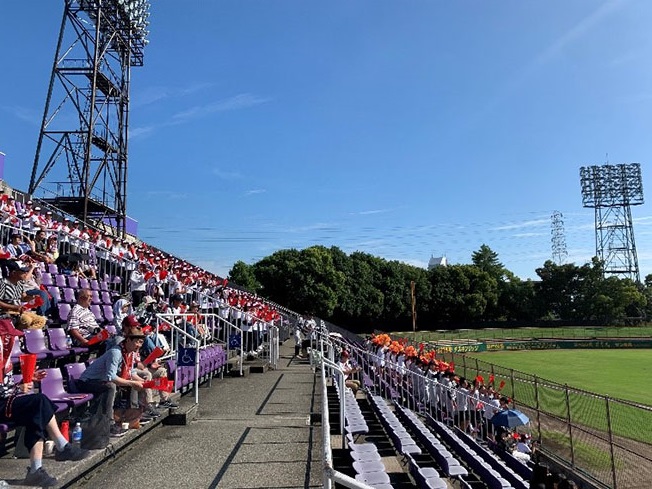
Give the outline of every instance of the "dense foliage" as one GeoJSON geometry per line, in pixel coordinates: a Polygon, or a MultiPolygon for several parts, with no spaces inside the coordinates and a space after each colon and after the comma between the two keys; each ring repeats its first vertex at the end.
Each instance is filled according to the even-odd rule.
{"type": "Polygon", "coordinates": [[[239,260],[228,274],[231,281],[298,312],[318,316],[359,331],[373,327],[405,328],[411,325],[411,282],[414,282],[418,328],[433,329],[447,325],[474,325],[510,321],[526,323],[536,321],[594,322],[603,324],[645,319],[652,308],[652,276],[648,276],[644,284],[638,284],[630,280],[604,276],[601,262],[596,259],[584,265],[566,264],[558,265],[549,260],[536,270],[539,280],[521,280],[503,266],[495,252],[484,243],[471,257],[471,264],[456,264],[427,270],[396,261],[390,261],[361,252],[355,252],[348,255],[336,247],[315,246],[301,250],[292,249],[278,251],[251,266],[239,260]]]}

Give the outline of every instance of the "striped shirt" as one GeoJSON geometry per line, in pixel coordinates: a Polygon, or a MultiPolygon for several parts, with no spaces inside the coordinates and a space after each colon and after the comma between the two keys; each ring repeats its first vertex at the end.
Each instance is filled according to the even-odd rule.
{"type": "Polygon", "coordinates": [[[67,331],[77,329],[85,339],[87,339],[98,332],[100,328],[94,315],[88,308],[84,308],[78,304],[72,308],[67,320],[67,331]]]}
{"type": "MultiPolygon", "coordinates": [[[[5,279],[0,281],[0,301],[10,304],[15,305],[19,305],[24,292],[22,285],[18,284],[13,284],[5,279]]],[[[2,310],[0,313],[0,317],[5,318],[10,316],[6,311],[2,310]]]]}

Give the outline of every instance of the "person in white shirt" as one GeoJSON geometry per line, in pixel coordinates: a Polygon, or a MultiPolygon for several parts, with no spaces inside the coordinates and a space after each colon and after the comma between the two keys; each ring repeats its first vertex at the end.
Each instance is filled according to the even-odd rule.
{"type": "Polygon", "coordinates": [[[359,368],[354,368],[350,363],[349,358],[349,354],[346,350],[342,350],[340,357],[340,360],[337,366],[342,370],[344,377],[345,387],[352,389],[354,396],[361,387],[360,381],[351,379],[351,374],[355,372],[359,371],[359,368]]]}

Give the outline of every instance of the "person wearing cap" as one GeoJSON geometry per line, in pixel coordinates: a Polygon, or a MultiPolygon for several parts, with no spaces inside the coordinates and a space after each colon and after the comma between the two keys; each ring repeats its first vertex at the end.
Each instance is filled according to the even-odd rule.
{"type": "Polygon", "coordinates": [[[110,432],[112,437],[119,437],[127,433],[120,425],[113,423],[113,408],[116,395],[117,387],[129,388],[139,392],[144,390],[142,380],[132,378],[133,360],[133,354],[142,346],[145,336],[140,327],[128,327],[123,330],[124,336],[116,336],[112,346],[102,355],[90,364],[77,381],[75,387],[78,392],[97,394],[93,400],[96,415],[103,416],[110,425],[110,432]]]}
{"type": "Polygon", "coordinates": [[[33,299],[25,291],[25,282],[32,270],[32,267],[17,261],[8,260],[4,262],[4,269],[3,271],[4,279],[0,281],[0,318],[18,318],[17,323],[22,328],[29,327],[39,329],[43,327],[46,323],[46,319],[36,313],[29,311],[27,307],[21,303],[33,299]]]}
{"type": "MultiPolygon", "coordinates": [[[[55,460],[60,461],[72,460],[76,461],[84,459],[89,455],[89,451],[70,444],[61,433],[54,415],[57,409],[56,405],[42,393],[26,394],[34,388],[32,383],[23,384],[19,387],[14,384],[12,372],[11,352],[17,337],[24,335],[21,331],[17,330],[8,318],[0,319],[0,363],[3,373],[0,388],[0,423],[12,423],[25,429],[24,443],[29,452],[30,462],[26,476],[20,485],[33,486],[52,486],[57,484],[56,478],[50,476],[42,466],[44,442],[46,434],[56,445],[55,460]]],[[[33,375],[34,381],[41,381],[46,375],[46,371],[36,370],[33,375]]]]}
{"type": "MultiPolygon", "coordinates": [[[[142,362],[158,345],[165,353],[169,352],[169,345],[163,336],[154,332],[152,326],[146,325],[142,327],[145,338],[143,345],[140,350],[133,354],[135,358],[134,367],[132,374],[146,381],[156,378],[167,378],[167,370],[156,360],[146,365],[142,362]]],[[[168,408],[179,406],[169,401],[169,394],[163,391],[159,391],[152,389],[145,389],[138,398],[132,394],[132,407],[140,406],[144,408],[143,416],[157,419],[161,414],[157,408],[159,406],[168,408]]],[[[123,330],[136,325],[141,326],[135,315],[128,315],[123,322],[123,330]]]]}
{"type": "MultiPolygon", "coordinates": [[[[146,388],[140,391],[132,390],[130,394],[131,407],[135,408],[142,407],[144,416],[153,419],[158,417],[162,414],[156,408],[156,403],[153,389],[146,388]]],[[[140,349],[130,353],[129,362],[131,366],[130,375],[132,380],[139,380],[143,382],[152,380],[153,374],[141,361],[139,353],[140,349]]],[[[146,336],[141,324],[134,315],[128,315],[123,319],[122,326],[122,334],[127,335],[129,331],[137,329],[143,333],[143,345],[146,340],[146,336]]],[[[166,370],[164,375],[167,376],[166,370]]]]}

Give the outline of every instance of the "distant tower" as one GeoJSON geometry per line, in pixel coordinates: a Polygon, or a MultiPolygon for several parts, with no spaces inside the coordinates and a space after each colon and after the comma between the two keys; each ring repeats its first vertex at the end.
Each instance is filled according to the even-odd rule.
{"type": "Polygon", "coordinates": [[[552,225],[551,234],[552,257],[554,263],[561,265],[564,263],[568,256],[565,237],[563,217],[562,213],[558,211],[553,211],[551,218],[551,227],[552,225]]]}
{"type": "Polygon", "coordinates": [[[82,220],[109,223],[122,233],[125,229],[126,217],[127,161],[130,80],[131,68],[143,65],[143,55],[148,33],[149,0],[64,0],[64,10],[29,187],[29,194],[52,204],[82,220]]]}
{"type": "Polygon", "coordinates": [[[605,274],[617,275],[640,282],[640,276],[632,222],[631,205],[640,205],[644,203],[640,163],[580,167],[580,175],[583,207],[593,208],[595,213],[595,230],[596,256],[603,261],[605,274]]]}

